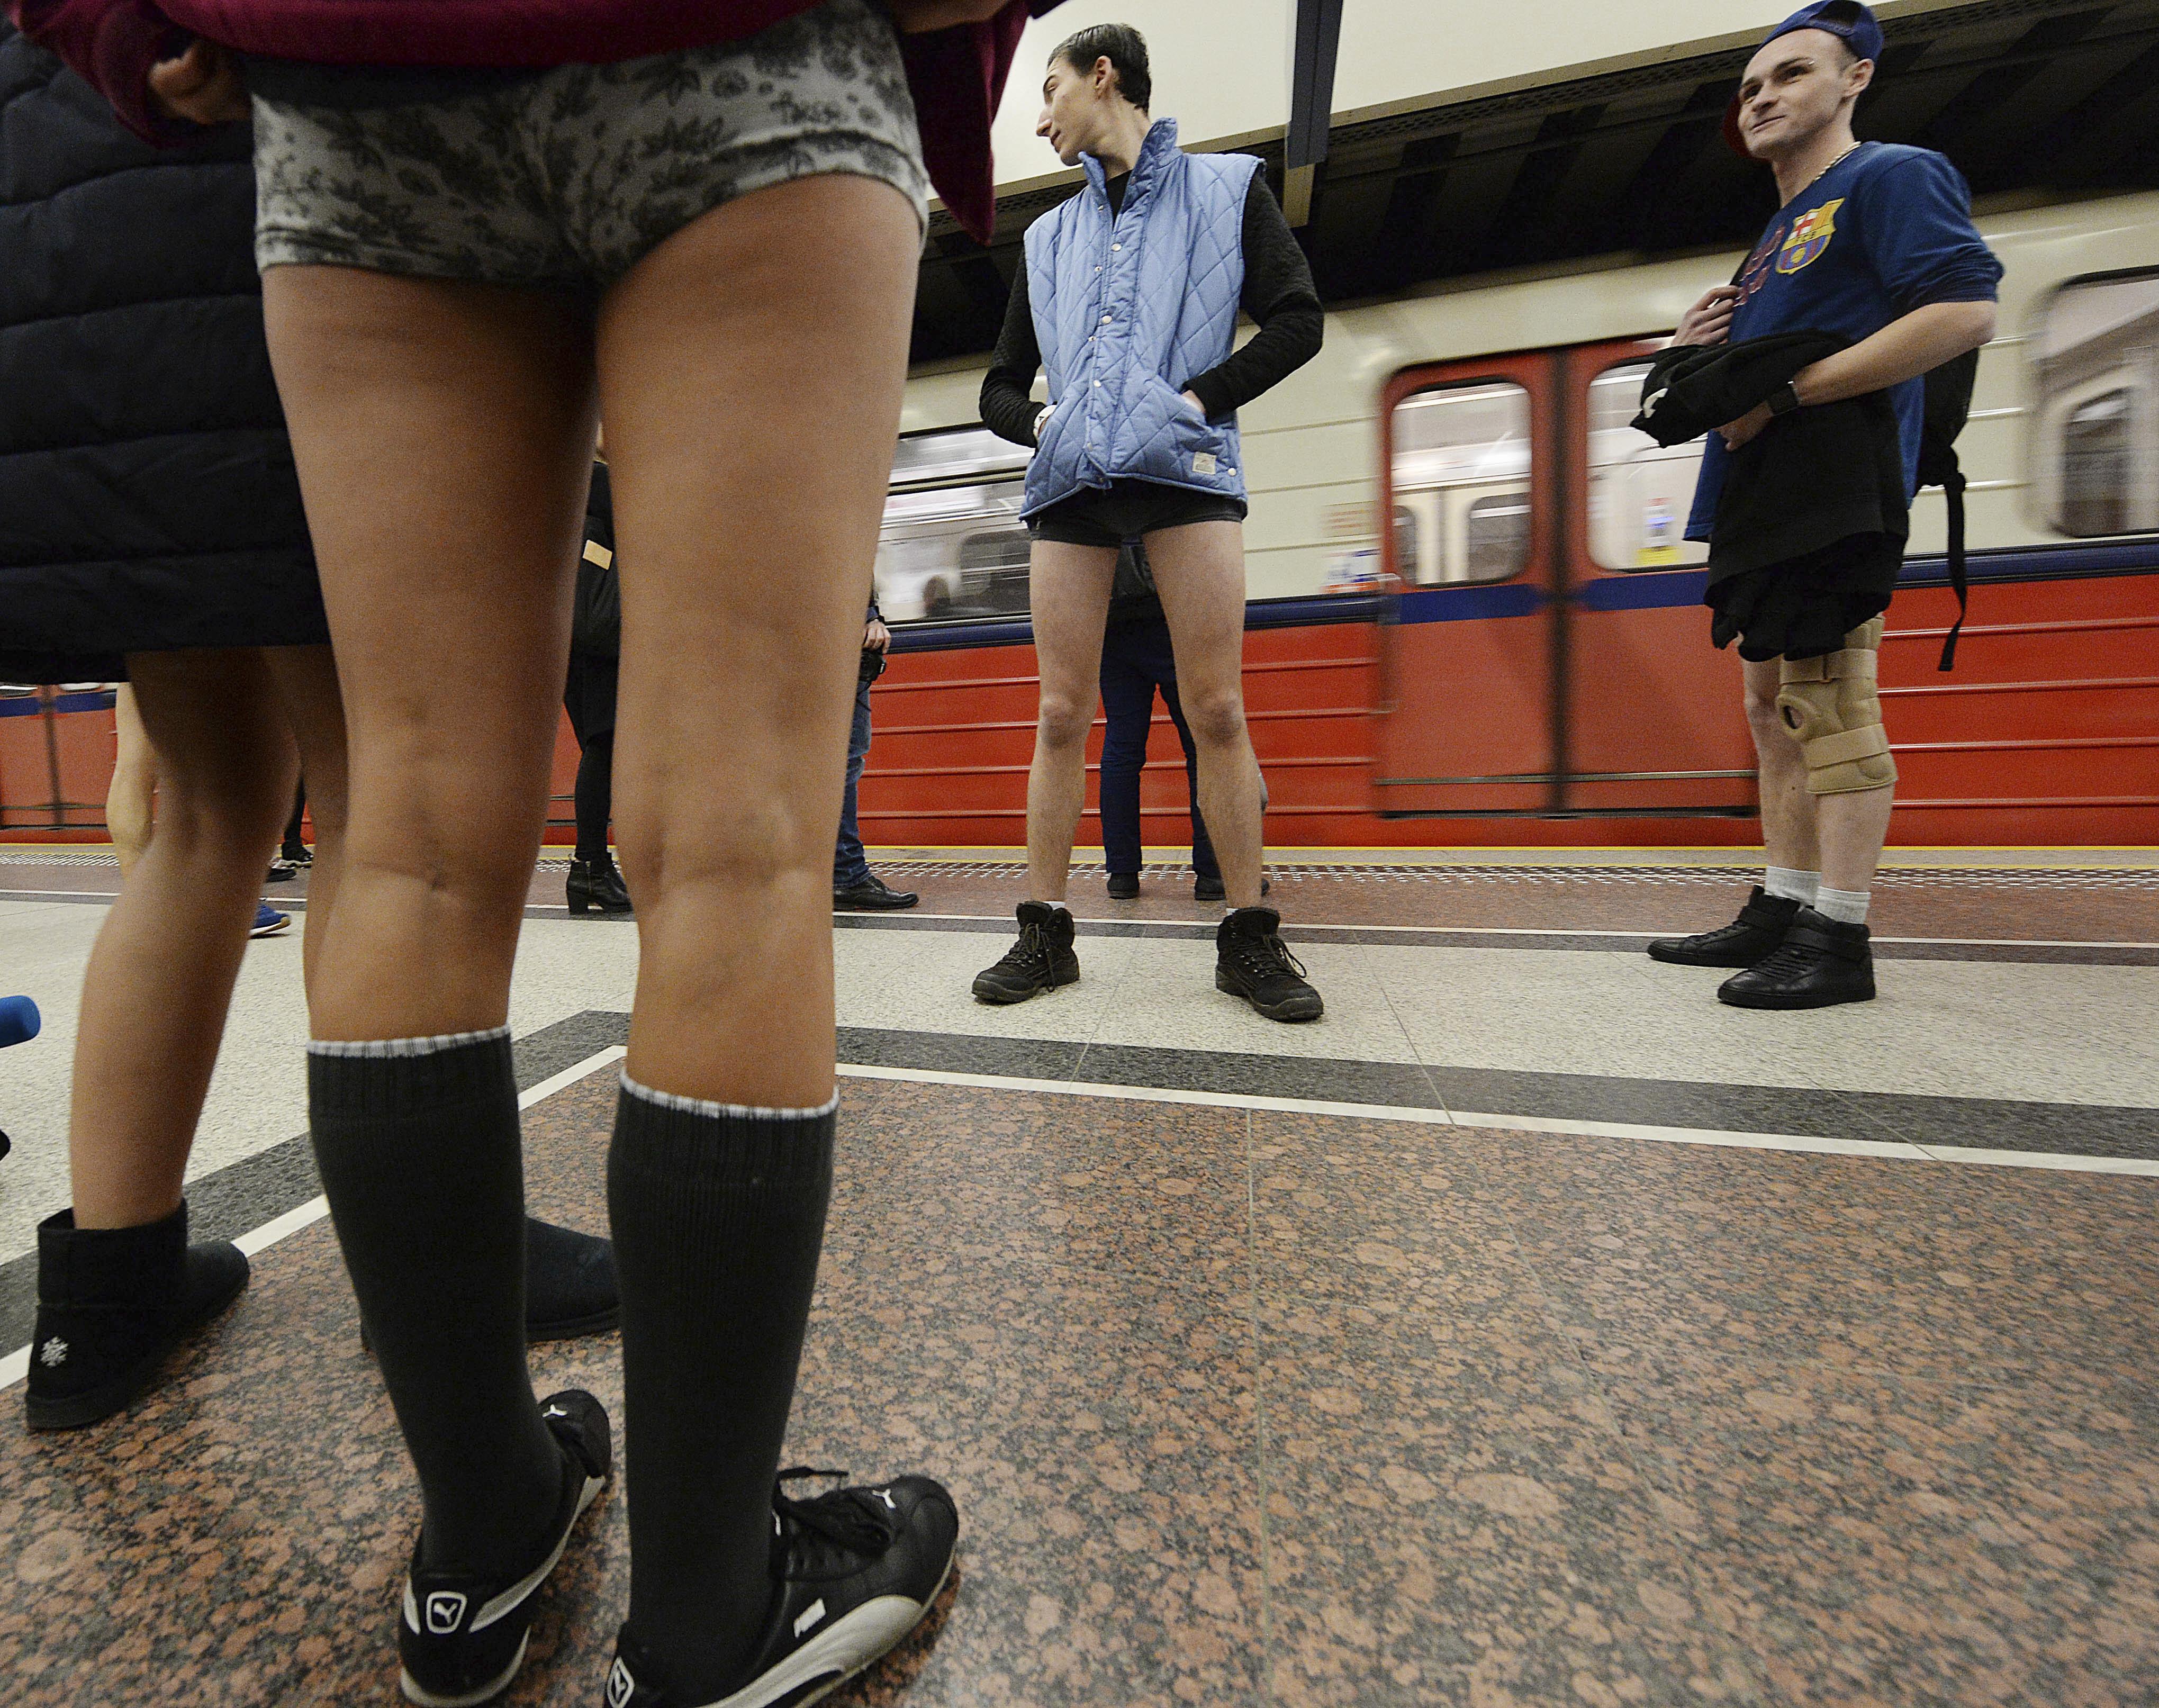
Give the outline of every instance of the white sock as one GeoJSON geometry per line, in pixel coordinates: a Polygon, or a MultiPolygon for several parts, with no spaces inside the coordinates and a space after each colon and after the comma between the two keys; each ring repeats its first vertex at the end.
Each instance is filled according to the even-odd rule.
{"type": "Polygon", "coordinates": [[[1821,887],[1811,904],[1817,911],[1832,919],[1848,924],[1857,924],[1865,923],[1869,908],[1871,891],[1847,892],[1821,887]]]}
{"type": "Polygon", "coordinates": [[[1763,888],[1767,896],[1795,900],[1804,905],[1815,906],[1820,886],[1819,872],[1768,866],[1766,869],[1763,888]]]}

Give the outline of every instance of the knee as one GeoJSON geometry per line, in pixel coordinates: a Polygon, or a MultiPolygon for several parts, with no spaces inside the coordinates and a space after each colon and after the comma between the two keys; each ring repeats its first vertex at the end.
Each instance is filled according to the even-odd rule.
{"type": "Polygon", "coordinates": [[[1197,745],[1204,748],[1235,744],[1245,737],[1246,725],[1241,692],[1231,691],[1183,698],[1183,707],[1188,727],[1197,745]]]}
{"type": "Polygon", "coordinates": [[[1779,688],[1773,685],[1758,686],[1750,682],[1744,694],[1744,710],[1749,730],[1758,752],[1775,754],[1797,752],[1798,743],[1787,725],[1778,703],[1779,688]]]}
{"type": "Polygon", "coordinates": [[[1040,699],[1037,739],[1043,747],[1059,753],[1084,744],[1094,719],[1095,704],[1075,697],[1044,693],[1040,699]]]}
{"type": "Polygon", "coordinates": [[[646,825],[635,815],[615,821],[619,862],[642,910],[662,907],[669,897],[691,890],[725,896],[768,896],[803,877],[820,896],[828,891],[837,817],[810,813],[804,803],[776,795],[697,814],[695,824],[646,825]]]}

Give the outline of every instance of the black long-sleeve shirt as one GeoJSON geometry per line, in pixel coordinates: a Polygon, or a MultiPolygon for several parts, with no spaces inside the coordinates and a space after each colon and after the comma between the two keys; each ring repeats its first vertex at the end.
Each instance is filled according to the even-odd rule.
{"type": "MultiPolygon", "coordinates": [[[[1254,173],[1246,198],[1241,229],[1245,276],[1239,306],[1260,328],[1254,338],[1216,367],[1174,382],[1199,397],[1210,419],[1227,416],[1266,391],[1315,355],[1323,344],[1324,315],[1307,262],[1261,172],[1254,173]]],[[[998,437],[1031,448],[1036,443],[1033,424],[1041,407],[1030,395],[1041,361],[1023,262],[1013,278],[1005,322],[980,394],[980,417],[998,437]]],[[[1120,212],[1130,174],[1121,174],[1105,184],[1113,213],[1120,212]]]]}

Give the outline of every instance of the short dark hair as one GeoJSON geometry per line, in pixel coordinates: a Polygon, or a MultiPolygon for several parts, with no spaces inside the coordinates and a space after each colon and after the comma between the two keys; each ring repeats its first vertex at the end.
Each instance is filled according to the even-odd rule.
{"type": "Polygon", "coordinates": [[[1132,26],[1111,23],[1088,27],[1071,35],[1056,49],[1051,58],[1061,58],[1076,70],[1090,73],[1098,60],[1106,58],[1112,65],[1119,92],[1136,107],[1144,111],[1149,109],[1152,90],[1147,50],[1144,37],[1132,26]]]}

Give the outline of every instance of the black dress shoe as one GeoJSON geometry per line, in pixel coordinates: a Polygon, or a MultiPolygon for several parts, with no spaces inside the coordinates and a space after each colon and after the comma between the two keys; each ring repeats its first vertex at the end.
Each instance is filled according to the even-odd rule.
{"type": "Polygon", "coordinates": [[[1758,884],[1733,924],[1680,939],[1653,940],[1646,947],[1651,958],[1670,964],[1720,967],[1750,967],[1775,952],[1802,906],[1795,898],[1770,897],[1758,884]]]}
{"type": "Polygon", "coordinates": [[[1732,1006],[1766,1009],[1805,1009],[1872,999],[1876,996],[1868,926],[1835,920],[1813,908],[1801,907],[1780,948],[1765,960],[1725,981],[1717,992],[1719,1000],[1732,1006]]]}
{"type": "Polygon", "coordinates": [[[572,861],[566,881],[566,896],[569,913],[580,915],[596,909],[603,914],[630,914],[634,909],[621,874],[611,860],[572,861]]]}
{"type": "Polygon", "coordinates": [[[1136,898],[1140,893],[1140,884],[1136,873],[1124,873],[1112,872],[1108,875],[1106,882],[1106,893],[1109,899],[1121,900],[1136,898]]]}
{"type": "Polygon", "coordinates": [[[526,1337],[529,1343],[571,1338],[607,1332],[619,1326],[620,1304],[611,1244],[608,1240],[548,1224],[528,1214],[526,1220],[526,1337]]]}
{"type": "Polygon", "coordinates": [[[832,894],[835,909],[881,911],[898,910],[915,907],[920,899],[917,893],[894,892],[873,873],[857,883],[844,888],[836,888],[832,894]]]}
{"type": "MultiPolygon", "coordinates": [[[[1193,891],[1193,900],[1204,902],[1225,900],[1227,888],[1219,874],[1212,877],[1201,875],[1196,877],[1193,891]]],[[[1263,898],[1271,893],[1271,878],[1263,876],[1261,894],[1263,898]]]]}

